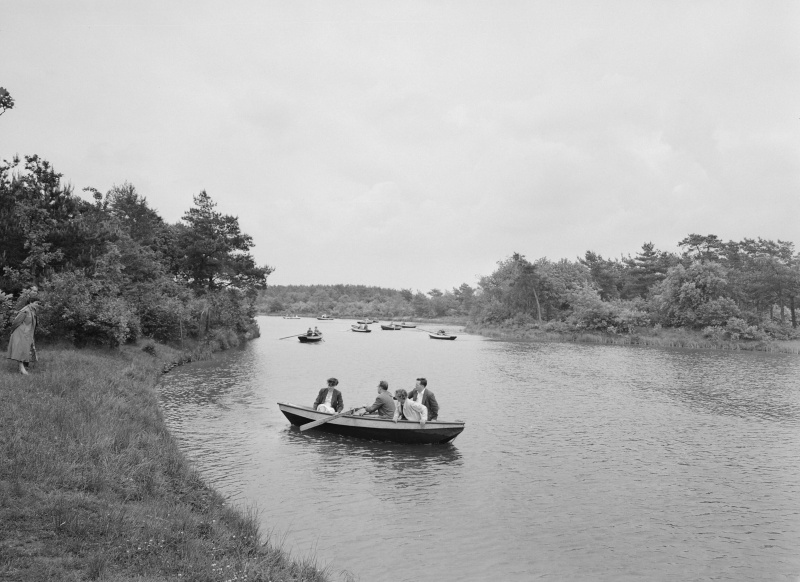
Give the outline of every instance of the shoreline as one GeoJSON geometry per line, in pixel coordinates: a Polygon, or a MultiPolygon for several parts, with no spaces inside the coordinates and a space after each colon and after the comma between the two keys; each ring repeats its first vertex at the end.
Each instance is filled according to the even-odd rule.
{"type": "Polygon", "coordinates": [[[180,450],[165,424],[158,397],[160,376],[176,364],[210,357],[210,349],[185,352],[149,341],[117,350],[81,349],[63,345],[40,346],[40,358],[27,377],[11,371],[12,361],[6,360],[0,383],[4,403],[0,413],[0,495],[0,578],[31,582],[43,580],[234,580],[251,579],[329,582],[330,572],[318,569],[313,559],[296,559],[259,531],[259,513],[256,508],[233,506],[217,491],[206,483],[180,450]]]}
{"type": "Polygon", "coordinates": [[[800,354],[800,340],[741,340],[737,341],[727,340],[711,340],[698,331],[682,329],[655,329],[649,328],[638,330],[634,333],[624,334],[613,334],[585,331],[564,332],[560,331],[547,331],[531,326],[519,326],[485,325],[468,323],[464,327],[464,333],[480,335],[494,339],[513,341],[580,343],[670,348],[722,350],[735,351],[756,351],[792,354],[800,354]]]}

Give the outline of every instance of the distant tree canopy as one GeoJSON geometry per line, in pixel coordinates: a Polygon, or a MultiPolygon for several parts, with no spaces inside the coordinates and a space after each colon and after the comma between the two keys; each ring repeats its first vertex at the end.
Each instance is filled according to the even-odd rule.
{"type": "Polygon", "coordinates": [[[418,291],[413,292],[409,289],[398,290],[371,286],[342,284],[340,285],[272,285],[259,293],[257,307],[262,313],[285,314],[319,315],[325,313],[340,317],[374,317],[384,319],[405,319],[415,317],[425,318],[463,315],[468,312],[468,305],[475,290],[465,284],[451,291],[432,290],[427,295],[418,291]]]}
{"type": "Polygon", "coordinates": [[[575,262],[540,259],[531,263],[518,253],[499,263],[494,273],[481,278],[470,311],[471,319],[482,323],[505,324],[538,322],[554,329],[590,329],[618,333],[649,325],[683,327],[749,337],[797,337],[796,299],[800,293],[800,258],[791,242],[756,239],[724,242],[716,236],[691,234],[677,244],[683,251],[681,256],[657,250],[650,241],[634,256],[612,261],[590,250],[575,262]]]}
{"type": "Polygon", "coordinates": [[[143,336],[170,341],[189,335],[198,336],[222,325],[244,334],[253,327],[253,303],[257,290],[264,287],[272,267],[256,265],[249,252],[253,239],[240,231],[237,218],[216,212],[214,203],[205,191],[194,198],[195,206],[187,211],[182,222],[168,225],[130,183],[114,187],[105,194],[88,187],[92,202],[75,195],[49,163],[35,155],[0,163],[0,331],[5,331],[14,298],[37,289],[45,305],[40,319],[41,333],[82,343],[117,345],[143,336]]]}

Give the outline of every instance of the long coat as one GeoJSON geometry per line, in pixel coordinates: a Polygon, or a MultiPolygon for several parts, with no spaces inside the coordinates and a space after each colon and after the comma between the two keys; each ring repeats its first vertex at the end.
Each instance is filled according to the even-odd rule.
{"type": "MultiPolygon", "coordinates": [[[[331,406],[337,413],[343,411],[343,402],[342,393],[334,387],[331,402],[331,406]]],[[[327,396],[328,388],[322,388],[319,393],[318,396],[313,405],[313,409],[316,410],[317,406],[325,402],[327,396]]]]}
{"type": "Polygon", "coordinates": [[[30,361],[31,355],[31,349],[34,343],[34,334],[37,323],[36,307],[29,304],[24,307],[17,315],[12,324],[13,331],[10,340],[6,357],[15,360],[22,362],[26,362],[30,361]]]}

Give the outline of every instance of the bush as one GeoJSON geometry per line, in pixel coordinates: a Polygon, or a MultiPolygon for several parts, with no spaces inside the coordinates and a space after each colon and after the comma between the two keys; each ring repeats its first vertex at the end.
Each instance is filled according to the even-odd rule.
{"type": "Polygon", "coordinates": [[[9,331],[11,322],[15,314],[13,307],[13,298],[11,294],[7,294],[1,291],[0,292],[0,337],[5,338],[9,331]]]}
{"type": "Polygon", "coordinates": [[[66,338],[79,345],[92,344],[116,347],[130,340],[134,340],[140,335],[140,323],[136,314],[122,297],[110,296],[101,281],[89,278],[79,272],[66,272],[54,275],[42,286],[41,293],[44,306],[39,322],[42,335],[52,335],[66,338]]]}
{"type": "Polygon", "coordinates": [[[645,312],[640,308],[638,303],[629,301],[604,302],[596,290],[588,286],[584,286],[570,294],[570,300],[572,311],[566,321],[578,329],[593,330],[611,333],[627,333],[634,327],[646,326],[649,322],[645,312]]]}

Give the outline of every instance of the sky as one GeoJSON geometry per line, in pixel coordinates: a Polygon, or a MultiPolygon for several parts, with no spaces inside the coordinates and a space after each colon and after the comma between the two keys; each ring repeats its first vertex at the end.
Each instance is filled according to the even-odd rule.
{"type": "Polygon", "coordinates": [[[78,194],[88,186],[104,192],[128,181],[167,222],[178,222],[203,189],[253,237],[255,261],[275,267],[268,284],[358,284],[426,291],[475,284],[511,254],[573,260],[590,250],[612,259],[635,254],[647,241],[664,251],[679,252],[677,243],[691,233],[714,234],[727,241],[759,237],[800,243],[800,4],[795,1],[677,0],[475,1],[129,1],[6,0],[0,7],[0,85],[10,91],[16,106],[0,117],[0,158],[37,154],[50,162],[78,194]]]}

